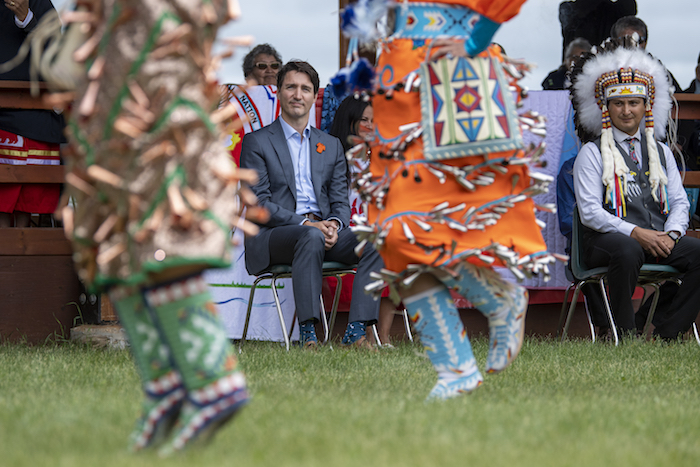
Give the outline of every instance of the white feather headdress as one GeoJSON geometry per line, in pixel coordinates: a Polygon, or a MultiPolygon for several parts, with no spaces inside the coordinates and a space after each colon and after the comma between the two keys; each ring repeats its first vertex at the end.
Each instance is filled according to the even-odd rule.
{"type": "Polygon", "coordinates": [[[672,106],[671,87],[666,69],[658,60],[641,49],[618,47],[613,50],[603,49],[585,59],[583,65],[572,74],[572,97],[577,114],[578,124],[583,131],[601,137],[601,154],[603,165],[602,181],[606,187],[606,202],[615,202],[611,199],[615,186],[615,181],[618,177],[623,180],[629,169],[614,142],[607,105],[608,98],[620,96],[619,90],[634,84],[646,101],[645,131],[649,161],[649,179],[654,199],[658,201],[658,192],[664,198],[667,179],[661,167],[656,141],[665,137],[666,128],[672,106]]]}

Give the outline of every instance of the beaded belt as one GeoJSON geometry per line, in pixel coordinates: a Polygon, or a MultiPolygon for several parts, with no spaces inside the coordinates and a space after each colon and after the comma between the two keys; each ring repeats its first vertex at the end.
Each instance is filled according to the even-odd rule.
{"type": "Polygon", "coordinates": [[[467,38],[471,36],[476,22],[483,17],[467,7],[425,2],[427,3],[412,3],[408,5],[403,5],[396,8],[396,17],[395,38],[430,39],[442,36],[461,37],[467,38]]]}

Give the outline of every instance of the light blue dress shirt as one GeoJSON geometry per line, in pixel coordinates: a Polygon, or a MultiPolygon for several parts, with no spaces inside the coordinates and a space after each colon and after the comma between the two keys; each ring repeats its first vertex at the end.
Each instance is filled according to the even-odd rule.
{"type": "Polygon", "coordinates": [[[313,184],[311,178],[310,155],[309,141],[310,137],[310,125],[308,122],[303,132],[303,137],[280,116],[280,120],[291,157],[294,169],[295,182],[296,188],[296,213],[300,215],[312,213],[320,216],[320,210],[317,202],[313,184]]]}
{"type": "MultiPolygon", "coordinates": [[[[294,170],[297,200],[296,207],[296,214],[303,215],[308,213],[312,213],[321,217],[320,209],[317,202],[314,188],[311,177],[310,156],[310,123],[308,123],[303,131],[303,137],[281,117],[279,119],[282,127],[291,157],[294,170]]],[[[342,230],[344,226],[341,220],[336,217],[331,217],[327,220],[334,220],[338,222],[339,227],[338,231],[342,230]]],[[[308,220],[305,218],[302,225],[308,220]]]]}

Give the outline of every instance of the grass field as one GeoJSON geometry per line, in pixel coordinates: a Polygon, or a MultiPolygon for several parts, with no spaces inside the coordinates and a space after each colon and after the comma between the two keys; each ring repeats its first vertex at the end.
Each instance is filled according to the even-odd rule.
{"type": "MultiPolygon", "coordinates": [[[[155,453],[129,454],[124,447],[140,405],[139,380],[127,351],[95,350],[83,345],[65,344],[32,347],[15,344],[0,344],[0,466],[28,466],[356,466],[700,466],[700,348],[692,341],[673,345],[633,342],[618,348],[605,344],[574,341],[562,345],[550,340],[527,339],[519,359],[501,375],[486,375],[484,385],[471,395],[441,403],[423,403],[436,378],[431,366],[419,347],[404,343],[395,349],[374,353],[322,348],[316,354],[295,349],[288,353],[272,343],[248,343],[239,359],[247,374],[253,396],[251,404],[208,445],[168,459],[159,459],[155,453]]],[[[484,364],[487,342],[481,338],[473,343],[478,361],[484,364]]]]}

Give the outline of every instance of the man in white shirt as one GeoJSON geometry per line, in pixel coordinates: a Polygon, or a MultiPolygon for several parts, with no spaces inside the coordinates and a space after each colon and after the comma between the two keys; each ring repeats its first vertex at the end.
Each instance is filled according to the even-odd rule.
{"type": "Polygon", "coordinates": [[[700,298],[700,240],[684,236],[689,220],[689,204],[674,157],[667,146],[655,140],[665,127],[664,115],[670,107],[669,82],[663,65],[643,52],[620,47],[611,51],[603,51],[582,66],[574,77],[574,103],[582,130],[600,134],[600,138],[585,145],[578,154],[574,168],[574,185],[579,213],[585,229],[583,250],[588,267],[607,266],[610,303],[618,330],[632,334],[636,329],[631,299],[642,263],[669,264],[684,273],[683,282],[676,295],[665,302],[666,308],[655,322],[655,334],[666,339],[674,339],[690,328],[698,313],[700,298]],[[599,109],[596,123],[595,106],[599,109]],[[644,119],[644,131],[639,130],[644,119]]]}

